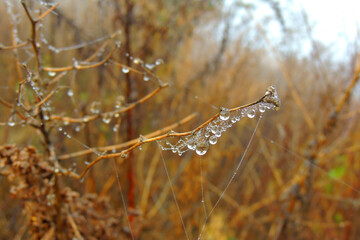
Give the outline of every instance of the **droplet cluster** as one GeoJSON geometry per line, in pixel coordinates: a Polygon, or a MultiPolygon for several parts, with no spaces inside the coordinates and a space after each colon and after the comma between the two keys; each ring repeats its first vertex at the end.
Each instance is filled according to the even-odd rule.
{"type": "Polygon", "coordinates": [[[206,154],[210,146],[216,144],[223,133],[235,123],[244,118],[252,118],[263,113],[267,110],[278,110],[280,106],[280,102],[275,87],[271,86],[267,90],[264,97],[258,102],[247,107],[236,109],[237,108],[230,110],[225,108],[221,108],[219,115],[205,126],[195,131],[190,135],[182,137],[174,144],[166,139],[160,142],[162,150],[170,150],[174,153],[176,153],[180,156],[187,151],[191,150],[196,152],[200,156],[206,154]]]}

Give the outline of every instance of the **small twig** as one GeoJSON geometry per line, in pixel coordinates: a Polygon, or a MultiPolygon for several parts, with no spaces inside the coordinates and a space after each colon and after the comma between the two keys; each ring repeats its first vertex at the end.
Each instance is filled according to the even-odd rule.
{"type": "Polygon", "coordinates": [[[86,69],[95,68],[100,66],[106,63],[110,58],[113,54],[117,48],[118,47],[114,47],[108,55],[101,61],[97,63],[88,65],[75,65],[64,67],[44,67],[43,69],[44,71],[53,72],[60,72],[74,70],[82,70],[86,69]]]}
{"type": "MultiPolygon", "coordinates": [[[[128,148],[118,153],[109,154],[101,156],[96,159],[88,165],[86,167],[84,171],[79,175],[72,172],[68,172],[64,175],[69,175],[77,179],[83,178],[88,170],[93,166],[100,161],[104,159],[121,157],[126,158],[129,153],[141,145],[147,143],[158,141],[166,138],[173,137],[179,137],[188,136],[201,129],[207,126],[211,122],[218,117],[219,117],[220,113],[218,113],[198,127],[191,131],[180,133],[169,132],[165,134],[156,137],[140,139],[128,148]]],[[[257,101],[250,104],[245,105],[229,109],[229,112],[233,112],[242,109],[255,105],[261,102],[267,103],[271,103],[278,107],[280,103],[277,97],[274,98],[275,90],[270,87],[266,94],[262,98],[257,101]]],[[[133,142],[134,140],[130,141],[133,142]]]]}
{"type": "Polygon", "coordinates": [[[68,209],[67,218],[70,224],[72,229],[73,229],[76,239],[83,240],[84,238],[82,237],[80,232],[72,216],[71,215],[71,214],[68,209]]]}
{"type": "Polygon", "coordinates": [[[39,73],[40,66],[40,62],[39,49],[36,42],[36,26],[37,22],[33,19],[30,13],[24,0],[22,0],[21,3],[29,20],[31,24],[31,39],[30,41],[32,45],[35,55],[36,62],[36,66],[39,73]]]}
{"type": "Polygon", "coordinates": [[[56,8],[59,4],[60,3],[56,3],[56,4],[45,12],[35,20],[35,22],[39,22],[40,20],[46,16],[56,8]]]}
{"type": "MultiPolygon", "coordinates": [[[[0,99],[0,103],[7,107],[8,108],[13,109],[13,105],[9,103],[1,98],[0,99]]],[[[15,114],[17,114],[22,120],[26,120],[27,118],[17,110],[14,110],[15,114]]]]}
{"type": "Polygon", "coordinates": [[[121,67],[125,67],[131,71],[139,74],[143,74],[144,73],[134,68],[128,66],[124,64],[122,64],[116,61],[112,60],[110,60],[110,62],[116,65],[121,67]]]}
{"type": "MultiPolygon", "coordinates": [[[[138,142],[139,138],[137,138],[132,140],[119,144],[107,146],[105,147],[95,148],[92,150],[85,150],[69,154],[66,154],[59,157],[59,160],[66,160],[71,158],[78,157],[83,155],[90,154],[94,152],[94,150],[103,152],[104,151],[110,151],[114,149],[119,149],[123,148],[128,147],[138,142]]],[[[175,123],[156,131],[151,133],[144,136],[145,138],[149,138],[162,134],[178,127],[190,121],[198,115],[197,113],[194,113],[175,123]]]]}
{"type": "Polygon", "coordinates": [[[35,108],[36,113],[40,106],[42,105],[47,101],[58,91],[60,87],[56,87],[58,88],[53,89],[50,93],[39,102],[37,103],[35,107],[35,108]]]}
{"type": "Polygon", "coordinates": [[[71,123],[80,123],[89,122],[104,116],[109,115],[114,116],[112,115],[123,113],[128,111],[134,108],[138,105],[143,103],[148,100],[155,95],[162,89],[168,87],[168,83],[162,85],[157,88],[152,92],[140,99],[136,101],[121,109],[103,113],[99,114],[89,115],[84,117],[78,118],[64,117],[57,115],[53,115],[49,118],[52,120],[60,120],[65,121],[71,123]]]}
{"type": "Polygon", "coordinates": [[[20,48],[25,46],[30,42],[26,41],[25,42],[18,44],[10,46],[0,46],[0,50],[10,50],[20,48]]]}

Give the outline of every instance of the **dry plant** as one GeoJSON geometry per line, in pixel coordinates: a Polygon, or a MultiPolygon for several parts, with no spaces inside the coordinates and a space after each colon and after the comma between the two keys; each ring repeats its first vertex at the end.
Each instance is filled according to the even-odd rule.
{"type": "MultiPolygon", "coordinates": [[[[166,239],[184,238],[191,239],[356,239],[360,225],[357,215],[359,183],[356,176],[360,170],[359,157],[358,104],[350,101],[359,78],[359,61],[351,68],[345,65],[343,72],[352,72],[351,78],[324,63],[317,47],[315,59],[302,59],[284,52],[267,37],[266,26],[253,16],[252,4],[232,3],[237,6],[225,13],[223,2],[214,0],[193,2],[112,0],[85,3],[66,1],[55,3],[39,0],[1,2],[2,35],[0,47],[0,76],[2,80],[0,103],[0,130],[3,137],[0,146],[0,191],[3,197],[0,219],[0,238],[29,239],[166,239]],[[260,122],[266,109],[279,110],[280,102],[276,87],[270,86],[256,102],[240,106],[238,102],[247,102],[273,83],[278,88],[282,99],[282,110],[260,122]],[[235,9],[244,10],[241,23],[235,27],[235,9]],[[208,120],[210,106],[217,110],[208,120]],[[240,107],[218,108],[210,104],[240,107]],[[252,127],[254,116],[260,116],[252,127]],[[258,46],[262,40],[265,47],[258,46]],[[237,126],[228,131],[236,122],[237,126]]],[[[278,1],[268,1],[284,33],[289,30],[285,13],[278,1]]],[[[310,26],[306,27],[311,38],[310,26]]]]}

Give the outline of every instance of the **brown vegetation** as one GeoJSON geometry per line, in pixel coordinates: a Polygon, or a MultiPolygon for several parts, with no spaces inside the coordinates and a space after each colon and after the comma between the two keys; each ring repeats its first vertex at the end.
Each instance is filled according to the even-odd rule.
{"type": "Polygon", "coordinates": [[[275,1],[246,5],[240,1],[227,10],[222,1],[147,1],[143,0],[63,1],[53,4],[48,1],[0,1],[0,80],[0,133],[2,137],[0,144],[0,239],[157,239],[198,238],[205,221],[202,239],[357,239],[360,227],[358,215],[359,195],[360,154],[359,103],[357,98],[360,61],[355,47],[348,60],[336,61],[331,58],[329,49],[312,39],[310,26],[302,14],[282,7],[275,1]],[[182,141],[193,141],[199,132],[204,135],[208,126],[220,127],[222,123],[215,120],[222,114],[233,114],[266,103],[277,109],[280,103],[271,87],[263,96],[265,88],[276,84],[282,103],[280,111],[264,113],[261,122],[245,117],[222,135],[203,157],[190,151],[180,152],[182,141]],[[254,7],[266,4],[273,10],[273,17],[268,20],[280,25],[284,35],[281,43],[275,43],[269,34],[268,22],[262,22],[253,15],[254,7]],[[307,56],[296,50],[304,30],[309,38],[313,51],[307,56]],[[306,30],[299,28],[299,19],[303,21],[306,30]],[[247,148],[252,133],[256,136],[247,148]],[[294,22],[285,17],[290,14],[294,17],[294,22]],[[213,105],[222,107],[213,111],[213,105]]]}

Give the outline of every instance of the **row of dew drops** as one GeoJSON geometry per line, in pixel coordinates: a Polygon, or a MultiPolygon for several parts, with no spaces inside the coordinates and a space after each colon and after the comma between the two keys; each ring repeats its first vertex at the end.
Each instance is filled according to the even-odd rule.
{"type": "MultiPolygon", "coordinates": [[[[149,63],[144,63],[141,59],[136,57],[128,56],[129,58],[133,60],[134,64],[142,66],[150,70],[154,69],[155,67],[160,65],[165,62],[161,59],[157,59],[153,64],[149,63]]],[[[41,97],[44,95],[40,88],[36,82],[31,80],[31,73],[28,77],[28,82],[30,82],[30,87],[34,90],[35,94],[41,97]]],[[[93,114],[101,114],[101,102],[95,101],[90,104],[89,111],[93,114]]],[[[22,124],[25,127],[25,121],[17,121],[16,114],[11,114],[8,120],[7,125],[11,127],[22,124]]],[[[50,120],[50,113],[52,108],[49,105],[50,101],[44,104],[41,108],[44,114],[44,120],[46,121],[50,120]]],[[[112,117],[119,118],[119,113],[110,114],[112,113],[104,113],[102,119],[105,124],[110,124],[112,117]]],[[[120,110],[124,106],[125,102],[124,96],[118,96],[115,101],[115,109],[120,110]]],[[[124,66],[121,71],[125,74],[129,73],[130,69],[128,67],[124,66]]],[[[143,80],[146,82],[152,78],[144,72],[143,80]]],[[[68,97],[73,97],[74,93],[72,89],[69,89],[67,93],[68,97]]],[[[75,131],[79,132],[84,124],[78,124],[75,129],[75,131]]],[[[51,77],[55,77],[57,73],[49,71],[48,74],[51,77]]],[[[113,128],[113,132],[117,132],[119,128],[119,125],[115,125],[113,128]]],[[[64,125],[68,125],[68,123],[64,121],[64,125]]],[[[74,62],[78,62],[77,61],[73,59],[74,62]]],[[[86,117],[84,121],[86,123],[86,117]]]]}
{"type": "Polygon", "coordinates": [[[176,153],[180,156],[185,152],[189,150],[195,151],[199,156],[205,155],[208,151],[210,145],[214,145],[218,142],[218,138],[229,128],[235,123],[246,117],[251,119],[255,117],[257,113],[263,114],[266,110],[271,109],[275,110],[277,108],[274,104],[262,102],[257,103],[257,104],[244,108],[231,112],[225,108],[221,108],[220,112],[218,117],[212,121],[206,126],[194,132],[188,136],[182,137],[174,144],[170,143],[167,139],[161,141],[160,144],[162,150],[169,150],[176,153]]]}

